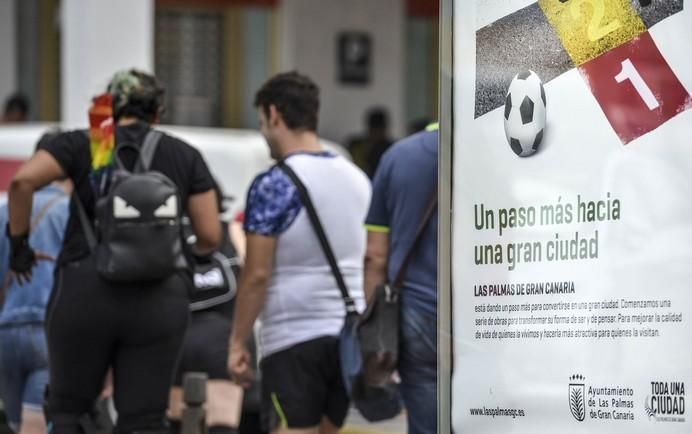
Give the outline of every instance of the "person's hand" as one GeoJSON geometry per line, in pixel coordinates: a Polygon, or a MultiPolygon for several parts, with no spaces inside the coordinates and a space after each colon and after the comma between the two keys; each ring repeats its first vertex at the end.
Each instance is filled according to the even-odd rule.
{"type": "Polygon", "coordinates": [[[229,350],[228,363],[228,368],[232,381],[242,387],[247,388],[251,385],[254,375],[252,367],[252,357],[245,344],[239,343],[232,343],[229,350]]]}
{"type": "Polygon", "coordinates": [[[9,261],[10,279],[17,281],[20,286],[30,282],[32,278],[32,270],[38,261],[45,260],[54,261],[55,258],[39,251],[34,251],[28,243],[29,233],[17,235],[10,235],[8,226],[6,232],[10,242],[10,256],[9,261]]]}
{"type": "Polygon", "coordinates": [[[43,253],[39,251],[32,251],[33,255],[33,261],[30,268],[26,271],[17,271],[11,268],[9,273],[10,283],[15,280],[21,286],[30,282],[32,278],[32,269],[38,262],[43,260],[48,261],[55,261],[54,257],[43,253]]]}

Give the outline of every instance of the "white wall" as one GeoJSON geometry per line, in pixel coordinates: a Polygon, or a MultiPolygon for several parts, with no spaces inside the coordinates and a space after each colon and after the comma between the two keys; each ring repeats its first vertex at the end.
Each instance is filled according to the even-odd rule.
{"type": "Polygon", "coordinates": [[[389,109],[393,135],[400,136],[404,133],[404,69],[404,44],[405,0],[283,0],[281,8],[282,58],[283,70],[297,69],[313,78],[321,88],[320,135],[340,143],[350,134],[362,131],[364,113],[370,106],[381,105],[389,109]],[[373,53],[371,82],[367,87],[339,84],[337,77],[337,34],[343,31],[363,31],[371,34],[373,53]]]}
{"type": "Polygon", "coordinates": [[[15,25],[17,18],[15,0],[0,0],[0,106],[0,113],[4,108],[4,103],[7,97],[17,90],[17,76],[16,29],[15,25]]]}
{"type": "Polygon", "coordinates": [[[87,113],[92,97],[104,91],[110,77],[117,70],[135,67],[151,72],[154,66],[154,0],[63,0],[61,23],[62,38],[61,95],[61,116],[63,121],[72,126],[85,126],[87,121],[87,113]]]}

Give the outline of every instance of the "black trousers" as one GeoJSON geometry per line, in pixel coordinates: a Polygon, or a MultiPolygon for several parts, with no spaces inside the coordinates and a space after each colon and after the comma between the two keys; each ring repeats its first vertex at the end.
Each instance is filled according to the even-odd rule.
{"type": "Polygon", "coordinates": [[[108,369],[113,368],[114,401],[118,415],[116,430],[121,433],[161,431],[166,429],[165,414],[175,366],[189,319],[187,285],[182,275],[175,275],[162,282],[137,285],[122,285],[103,281],[96,271],[91,257],[82,261],[63,265],[56,273],[55,285],[48,308],[46,323],[50,369],[50,391],[48,401],[48,413],[52,423],[52,434],[82,434],[78,419],[90,410],[102,389],[108,369]]]}

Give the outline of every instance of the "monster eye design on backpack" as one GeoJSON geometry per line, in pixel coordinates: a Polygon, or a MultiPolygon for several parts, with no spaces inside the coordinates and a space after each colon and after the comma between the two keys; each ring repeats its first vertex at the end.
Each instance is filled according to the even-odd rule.
{"type": "MultiPolygon", "coordinates": [[[[117,219],[134,219],[142,217],[142,212],[130,204],[128,204],[126,200],[118,196],[114,196],[113,201],[113,216],[117,219]]],[[[160,218],[175,218],[178,214],[178,201],[176,195],[170,195],[168,199],[153,212],[153,217],[160,218]]]]}
{"type": "Polygon", "coordinates": [[[113,206],[113,214],[116,219],[132,219],[141,217],[141,212],[132,206],[127,203],[123,198],[114,195],[113,206]]]}
{"type": "Polygon", "coordinates": [[[177,196],[173,195],[167,199],[165,203],[155,210],[154,216],[160,218],[175,218],[178,214],[178,205],[177,196]]]}

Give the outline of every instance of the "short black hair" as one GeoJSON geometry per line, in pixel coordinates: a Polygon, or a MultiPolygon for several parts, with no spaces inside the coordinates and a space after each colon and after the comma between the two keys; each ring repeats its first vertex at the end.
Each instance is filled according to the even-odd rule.
{"type": "Polygon", "coordinates": [[[366,122],[369,129],[384,129],[388,128],[389,124],[389,115],[387,109],[382,107],[375,107],[370,109],[369,109],[366,115],[366,122]]]}
{"type": "Polygon", "coordinates": [[[116,122],[122,117],[129,116],[135,117],[146,122],[151,123],[163,112],[165,90],[162,84],[155,76],[136,69],[131,69],[115,73],[108,86],[108,91],[113,95],[113,116],[116,122]]]}
{"type": "Polygon", "coordinates": [[[17,93],[10,96],[6,101],[4,109],[4,114],[7,115],[14,112],[21,113],[24,117],[28,116],[29,108],[29,103],[28,99],[25,95],[20,93],[17,93]]]}
{"type": "Polygon", "coordinates": [[[264,110],[265,115],[269,116],[271,104],[275,106],[289,129],[294,130],[300,130],[317,131],[319,106],[319,87],[308,77],[293,71],[279,74],[269,79],[256,93],[254,105],[264,110]]]}

